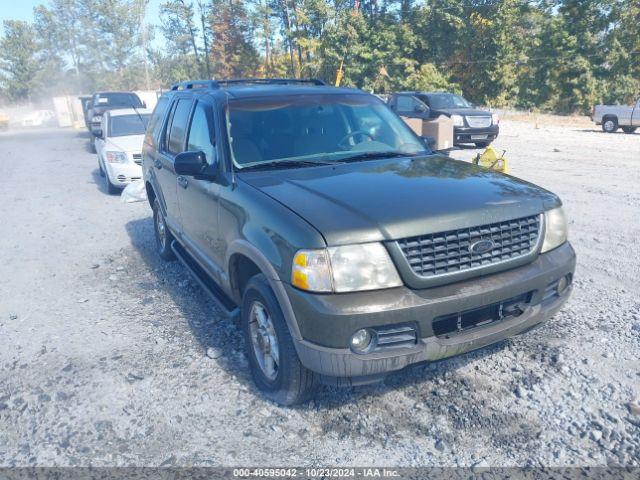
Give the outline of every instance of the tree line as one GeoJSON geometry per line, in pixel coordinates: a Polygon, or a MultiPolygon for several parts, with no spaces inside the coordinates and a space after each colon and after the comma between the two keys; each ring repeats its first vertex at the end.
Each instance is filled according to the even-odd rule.
{"type": "Polygon", "coordinates": [[[102,89],[128,89],[164,88],[177,81],[199,78],[264,77],[316,77],[333,84],[338,76],[341,84],[383,93],[399,90],[448,90],[462,93],[477,104],[559,112],[587,112],[594,103],[626,103],[640,95],[640,0],[196,0],[166,0],[160,5],[158,18],[148,25],[144,20],[148,0],[50,0],[34,9],[34,22],[5,21],[0,43],[0,96],[9,101],[23,101],[53,94],[89,92],[102,89]]]}

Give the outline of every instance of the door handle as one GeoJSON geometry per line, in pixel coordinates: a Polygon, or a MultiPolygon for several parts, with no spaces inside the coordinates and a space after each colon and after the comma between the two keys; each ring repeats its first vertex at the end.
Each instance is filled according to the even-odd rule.
{"type": "Polygon", "coordinates": [[[158,159],[154,159],[154,165],[157,169],[161,169],[162,167],[162,162],[158,159]]]}
{"type": "Polygon", "coordinates": [[[188,185],[188,181],[186,177],[182,176],[178,176],[177,179],[178,183],[181,187],[186,189],[188,185]]]}

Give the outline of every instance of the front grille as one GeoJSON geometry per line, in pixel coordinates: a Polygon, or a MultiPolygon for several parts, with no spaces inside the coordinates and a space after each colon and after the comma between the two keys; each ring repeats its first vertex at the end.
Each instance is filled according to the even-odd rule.
{"type": "Polygon", "coordinates": [[[514,220],[408,238],[399,240],[398,244],[413,271],[418,275],[425,278],[454,273],[491,265],[527,255],[535,248],[540,235],[540,215],[535,215],[514,220]],[[494,243],[488,250],[480,253],[472,251],[472,247],[477,246],[478,241],[490,240],[494,243]]]}
{"type": "Polygon", "coordinates": [[[136,153],[138,154],[133,154],[133,159],[136,164],[141,165],[142,163],[142,154],[140,153],[136,153]]]}
{"type": "Polygon", "coordinates": [[[486,128],[491,126],[492,122],[492,116],[466,116],[466,120],[469,127],[474,128],[486,128]]]}
{"type": "Polygon", "coordinates": [[[524,294],[499,302],[469,310],[453,313],[435,318],[432,323],[432,328],[435,335],[440,338],[449,338],[454,335],[467,332],[471,329],[484,326],[512,318],[518,317],[524,313],[528,306],[533,294],[529,292],[524,294]]]}
{"type": "Polygon", "coordinates": [[[116,178],[121,182],[131,182],[142,179],[140,178],[142,177],[127,177],[124,175],[118,175],[116,178]]]}

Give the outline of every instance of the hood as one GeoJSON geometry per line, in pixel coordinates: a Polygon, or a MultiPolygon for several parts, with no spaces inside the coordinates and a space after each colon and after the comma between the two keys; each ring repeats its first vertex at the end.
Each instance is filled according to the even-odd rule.
{"type": "Polygon", "coordinates": [[[436,113],[449,116],[454,114],[464,116],[492,116],[491,112],[483,110],[472,108],[448,108],[446,109],[437,109],[431,110],[436,113]]]}
{"type": "Polygon", "coordinates": [[[483,169],[475,165],[436,155],[417,158],[399,158],[296,169],[246,172],[238,174],[239,178],[272,197],[309,222],[323,235],[328,245],[335,245],[390,240],[508,220],[540,213],[561,203],[553,193],[516,178],[483,169]]]}
{"type": "Polygon", "coordinates": [[[114,147],[120,151],[134,153],[141,153],[144,139],[144,135],[130,135],[132,136],[127,136],[109,137],[107,143],[107,147],[110,145],[114,147]]]}

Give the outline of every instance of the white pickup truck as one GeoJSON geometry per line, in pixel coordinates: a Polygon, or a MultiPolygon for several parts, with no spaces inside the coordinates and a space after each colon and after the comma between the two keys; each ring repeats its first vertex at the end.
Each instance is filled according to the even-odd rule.
{"type": "Polygon", "coordinates": [[[598,125],[602,125],[603,132],[612,133],[621,128],[626,133],[634,133],[637,128],[640,127],[640,99],[638,99],[635,104],[630,106],[616,105],[596,105],[593,109],[591,119],[598,125]]]}

